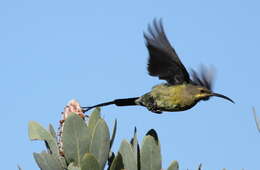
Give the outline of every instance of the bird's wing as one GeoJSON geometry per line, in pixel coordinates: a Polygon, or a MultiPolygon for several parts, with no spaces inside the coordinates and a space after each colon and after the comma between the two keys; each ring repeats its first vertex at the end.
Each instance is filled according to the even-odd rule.
{"type": "Polygon", "coordinates": [[[214,75],[215,71],[213,67],[209,68],[206,67],[202,65],[200,70],[201,71],[197,72],[193,70],[191,70],[191,75],[192,79],[191,81],[193,84],[205,87],[210,90],[212,90],[214,75]]]}
{"type": "Polygon", "coordinates": [[[156,21],[158,20],[154,19],[153,24],[148,26],[148,33],[144,33],[144,37],[146,41],[146,45],[149,51],[148,68],[149,75],[154,76],[158,76],[160,80],[161,79],[166,80],[169,84],[173,85],[177,84],[181,84],[185,82],[190,82],[189,74],[184,66],[181,62],[177,54],[174,49],[171,45],[166,36],[164,30],[162,23],[162,20],[156,21]]]}

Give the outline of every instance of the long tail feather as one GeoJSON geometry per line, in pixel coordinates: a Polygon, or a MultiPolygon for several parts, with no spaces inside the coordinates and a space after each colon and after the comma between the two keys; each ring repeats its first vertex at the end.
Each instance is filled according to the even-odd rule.
{"type": "Polygon", "coordinates": [[[84,113],[92,109],[92,108],[105,106],[109,105],[114,104],[117,106],[130,106],[137,105],[135,101],[140,97],[135,97],[133,98],[117,99],[112,101],[103,103],[88,107],[82,107],[82,109],[84,113]]]}

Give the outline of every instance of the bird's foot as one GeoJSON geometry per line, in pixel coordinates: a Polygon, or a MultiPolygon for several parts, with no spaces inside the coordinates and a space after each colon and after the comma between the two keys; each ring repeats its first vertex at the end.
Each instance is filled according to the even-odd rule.
{"type": "Polygon", "coordinates": [[[163,112],[155,106],[154,105],[152,106],[148,106],[147,109],[152,112],[157,114],[161,114],[163,112]]]}
{"type": "Polygon", "coordinates": [[[161,111],[156,111],[158,110],[154,111],[151,110],[151,112],[158,114],[161,114],[163,112],[161,111]]]}

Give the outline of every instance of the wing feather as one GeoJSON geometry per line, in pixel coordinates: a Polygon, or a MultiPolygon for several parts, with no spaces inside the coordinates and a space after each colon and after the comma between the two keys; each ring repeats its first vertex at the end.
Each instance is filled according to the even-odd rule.
{"type": "Polygon", "coordinates": [[[215,72],[213,67],[209,68],[206,67],[202,65],[200,70],[199,73],[193,70],[191,70],[191,75],[192,79],[191,81],[193,84],[205,87],[210,90],[212,90],[213,86],[213,82],[214,74],[215,72]]]}
{"type": "Polygon", "coordinates": [[[146,41],[146,45],[148,49],[149,55],[148,61],[148,65],[147,70],[148,68],[149,75],[158,77],[161,79],[165,80],[170,84],[172,85],[181,84],[185,82],[190,82],[189,74],[179,58],[175,50],[171,45],[165,33],[161,18],[158,22],[155,18],[152,25],[148,24],[148,33],[144,33],[144,37],[146,41]]]}

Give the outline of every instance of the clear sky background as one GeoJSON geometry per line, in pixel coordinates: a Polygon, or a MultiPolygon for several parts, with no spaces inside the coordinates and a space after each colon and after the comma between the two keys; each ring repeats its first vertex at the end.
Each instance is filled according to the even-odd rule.
{"type": "Polygon", "coordinates": [[[199,68],[200,64],[213,65],[217,71],[214,90],[232,98],[237,104],[233,104],[220,98],[213,98],[206,102],[201,102],[189,111],[174,113],[154,114],[141,107],[123,107],[109,106],[102,109],[102,115],[112,129],[114,119],[118,119],[118,132],[113,150],[117,151],[122,139],[130,139],[136,126],[138,130],[138,137],[140,142],[148,129],[154,128],[158,133],[160,139],[163,159],[163,167],[167,168],[172,160],[178,160],[182,169],[196,169],[199,163],[203,163],[203,169],[216,170],[223,168],[234,170],[245,168],[247,170],[260,170],[260,135],[257,131],[251,110],[252,106],[256,106],[256,112],[260,113],[259,89],[260,85],[259,75],[260,51],[260,2],[256,0],[180,1],[173,0],[159,1],[148,0],[140,1],[136,0],[126,1],[72,1],[62,0],[55,1],[12,0],[0,2],[0,68],[1,86],[0,91],[1,115],[0,126],[1,132],[0,149],[1,169],[15,169],[18,163],[24,170],[38,169],[31,153],[43,151],[44,147],[42,142],[28,141],[28,120],[34,120],[47,127],[50,122],[57,128],[63,108],[69,100],[75,98],[84,106],[95,104],[118,98],[139,96],[149,91],[151,87],[162,82],[156,78],[148,76],[146,66],[148,53],[144,43],[143,32],[154,18],[163,18],[166,33],[187,68],[199,68]]]}

